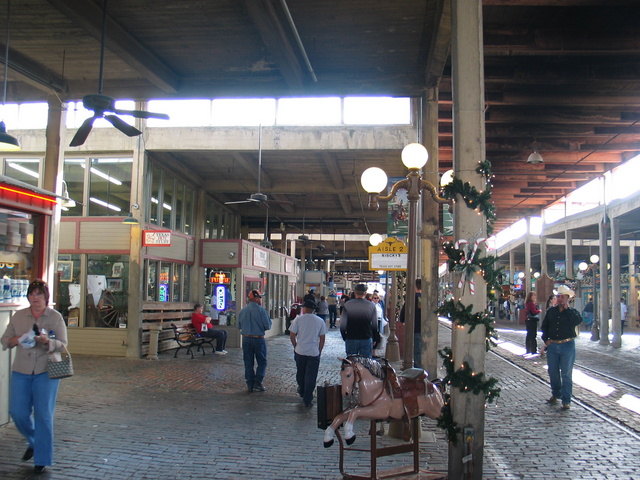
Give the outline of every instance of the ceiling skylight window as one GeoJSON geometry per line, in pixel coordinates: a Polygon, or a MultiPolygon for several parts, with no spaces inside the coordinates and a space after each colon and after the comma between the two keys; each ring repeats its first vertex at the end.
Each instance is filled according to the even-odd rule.
{"type": "Polygon", "coordinates": [[[411,124],[411,104],[409,98],[377,97],[344,97],[344,123],[348,125],[407,125],[411,124]]]}

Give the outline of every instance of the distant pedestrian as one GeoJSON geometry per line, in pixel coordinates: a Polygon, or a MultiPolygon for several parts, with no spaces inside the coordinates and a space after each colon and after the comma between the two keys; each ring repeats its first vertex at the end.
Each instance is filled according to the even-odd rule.
{"type": "Polygon", "coordinates": [[[546,303],[545,310],[547,310],[557,304],[557,299],[555,294],[551,294],[548,298],[546,303]]]}
{"type": "Polygon", "coordinates": [[[621,299],[620,297],[621,318],[621,335],[623,334],[624,328],[626,324],[626,319],[628,311],[627,305],[626,305],[624,297],[622,297],[621,299]]]}
{"type": "Polygon", "coordinates": [[[245,378],[247,386],[249,392],[258,391],[263,392],[267,389],[263,386],[263,381],[266,373],[267,361],[267,347],[265,339],[265,332],[271,328],[272,323],[265,308],[261,306],[261,301],[262,295],[256,290],[251,290],[248,295],[248,302],[238,315],[238,328],[241,332],[242,336],[243,356],[245,371],[245,378]],[[257,367],[254,371],[254,359],[257,363],[257,367]]]}
{"type": "Polygon", "coordinates": [[[303,302],[309,300],[316,302],[316,298],[315,291],[314,289],[310,289],[306,295],[304,295],[303,300],[303,302]]]}
{"type": "Polygon", "coordinates": [[[590,295],[582,313],[585,326],[587,330],[591,329],[594,319],[594,308],[593,299],[590,295]]]}
{"type": "Polygon", "coordinates": [[[537,296],[536,292],[529,292],[525,304],[525,309],[527,313],[527,318],[525,324],[527,333],[525,342],[527,354],[538,354],[537,341],[537,335],[538,323],[540,319],[540,315],[541,311],[536,304],[537,296]]]}
{"type": "Polygon", "coordinates": [[[328,307],[329,313],[329,318],[330,328],[336,328],[336,324],[338,313],[338,304],[339,300],[336,294],[335,290],[331,290],[327,298],[328,307]]]}
{"type": "Polygon", "coordinates": [[[554,406],[560,398],[562,402],[562,409],[567,411],[570,407],[572,392],[572,373],[576,352],[575,345],[576,327],[583,321],[580,313],[575,309],[569,306],[569,299],[574,297],[575,293],[565,285],[561,285],[558,289],[557,300],[557,305],[548,310],[542,323],[542,339],[545,343],[546,354],[552,394],[547,403],[554,406]]]}
{"type": "Polygon", "coordinates": [[[290,327],[290,340],[294,347],[294,356],[296,364],[296,379],[298,387],[297,391],[306,407],[312,406],[313,395],[319,368],[321,354],[325,343],[325,339],[328,329],[325,320],[314,314],[315,302],[306,300],[302,308],[304,313],[296,318],[290,327]]]}
{"type": "Polygon", "coordinates": [[[219,329],[215,329],[211,317],[203,315],[203,305],[197,302],[194,306],[194,310],[191,319],[192,323],[197,333],[204,337],[216,339],[216,348],[214,352],[217,355],[227,355],[226,344],[228,334],[226,330],[219,329]]]}
{"type": "Polygon", "coordinates": [[[373,349],[380,343],[380,337],[377,326],[377,315],[374,303],[364,299],[367,289],[367,285],[363,284],[358,284],[354,289],[354,298],[345,303],[341,318],[340,330],[342,337],[345,341],[346,355],[361,355],[372,359],[373,349]]]}
{"type": "Polygon", "coordinates": [[[317,314],[325,323],[329,315],[329,306],[325,296],[321,296],[320,299],[317,304],[317,311],[316,309],[317,314]]]}

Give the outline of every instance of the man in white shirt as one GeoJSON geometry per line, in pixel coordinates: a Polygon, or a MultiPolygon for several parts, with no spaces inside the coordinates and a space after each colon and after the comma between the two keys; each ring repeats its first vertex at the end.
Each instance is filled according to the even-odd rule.
{"type": "Polygon", "coordinates": [[[298,392],[303,401],[305,407],[311,407],[320,361],[320,356],[325,343],[325,337],[328,330],[325,321],[313,313],[317,304],[311,300],[305,300],[303,307],[303,314],[298,316],[290,326],[290,339],[294,347],[297,370],[296,377],[298,392]]]}

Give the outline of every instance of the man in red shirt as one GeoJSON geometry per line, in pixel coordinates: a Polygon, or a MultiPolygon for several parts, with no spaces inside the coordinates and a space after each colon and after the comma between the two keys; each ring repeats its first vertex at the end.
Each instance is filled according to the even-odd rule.
{"type": "Polygon", "coordinates": [[[216,349],[214,353],[217,355],[225,355],[228,353],[225,349],[227,338],[227,331],[223,330],[215,329],[211,321],[211,317],[203,315],[203,305],[199,303],[196,303],[191,317],[192,323],[197,332],[202,336],[216,339],[216,349]]]}

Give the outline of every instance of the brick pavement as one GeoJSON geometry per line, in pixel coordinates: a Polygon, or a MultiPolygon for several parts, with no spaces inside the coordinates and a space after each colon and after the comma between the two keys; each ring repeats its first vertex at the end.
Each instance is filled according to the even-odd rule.
{"type": "MultiPolygon", "coordinates": [[[[172,352],[161,353],[159,360],[74,356],[76,376],[62,381],[56,415],[55,463],[42,478],[63,479],[250,479],[340,479],[337,444],[326,450],[322,445],[322,431],[316,427],[316,407],[305,409],[295,391],[293,352],[287,336],[279,336],[268,341],[267,392],[249,394],[245,392],[241,350],[234,349],[226,356],[198,355],[193,359],[181,353],[175,360],[172,352]]],[[[594,478],[631,479],[639,466],[637,440],[625,437],[614,427],[578,405],[566,413],[543,403],[549,395],[549,386],[533,379],[517,368],[491,355],[487,358],[487,373],[501,379],[502,395],[496,406],[489,406],[486,411],[484,479],[563,479],[594,478]]],[[[7,480],[33,478],[31,465],[19,461],[25,447],[22,439],[12,426],[0,427],[0,477],[7,480]]],[[[420,466],[442,471],[447,469],[447,443],[433,420],[424,419],[420,466]]],[[[318,381],[337,382],[339,377],[339,356],[345,352],[339,333],[330,331],[318,381]]],[[[367,462],[365,455],[347,451],[347,472],[364,473],[367,462]]],[[[356,424],[358,436],[355,446],[366,447],[368,422],[356,424]]],[[[409,464],[409,455],[385,458],[382,468],[409,464]]],[[[441,344],[448,344],[447,328],[441,328],[441,344]]],[[[386,436],[382,441],[395,442],[386,436]]]]}

